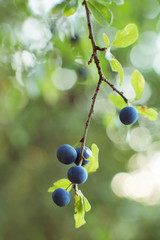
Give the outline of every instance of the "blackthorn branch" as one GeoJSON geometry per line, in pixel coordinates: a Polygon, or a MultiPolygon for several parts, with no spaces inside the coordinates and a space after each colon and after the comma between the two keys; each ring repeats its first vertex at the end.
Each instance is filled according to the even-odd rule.
{"type": "MultiPolygon", "coordinates": [[[[94,60],[98,74],[98,81],[91,102],[91,104],[87,119],[85,123],[84,131],[80,141],[81,145],[75,149],[75,148],[67,144],[64,144],[57,149],[57,157],[60,162],[67,165],[74,163],[78,166],[73,166],[68,170],[67,179],[61,179],[55,182],[51,188],[47,191],[52,192],[52,199],[58,206],[62,207],[66,205],[70,202],[70,191],[73,186],[75,193],[75,212],[74,216],[75,222],[75,227],[78,228],[85,224],[85,213],[91,210],[91,206],[87,199],[78,188],[78,184],[82,184],[88,179],[88,174],[96,171],[99,167],[98,158],[98,154],[99,150],[95,143],[91,147],[92,150],[85,146],[86,140],[91,118],[94,112],[94,108],[98,93],[100,89],[102,82],[104,82],[114,91],[119,95],[115,96],[111,94],[109,98],[115,106],[120,109],[119,117],[122,124],[127,125],[133,124],[137,121],[140,114],[152,120],[156,120],[157,116],[157,112],[153,109],[147,109],[147,107],[135,106],[128,106],[128,99],[125,97],[123,92],[118,90],[103,74],[98,53],[98,51],[108,51],[108,48],[112,46],[119,48],[127,47],[136,41],[138,37],[138,30],[135,24],[129,24],[122,30],[118,31],[111,45],[108,36],[103,33],[104,42],[106,47],[100,47],[96,45],[92,27],[90,11],[97,22],[102,23],[111,23],[112,15],[106,6],[104,1],[99,2],[98,0],[91,1],[83,0],[82,4],[85,9],[90,40],[92,47],[92,53],[87,65],[90,65],[94,60]],[[98,14],[102,12],[102,15],[98,14]]],[[[137,70],[135,70],[132,75],[131,80],[131,84],[134,90],[135,94],[134,100],[138,100],[141,96],[144,90],[145,82],[143,75],[137,70]]],[[[113,72],[118,72],[120,81],[119,84],[121,86],[123,82],[123,69],[120,62],[112,55],[112,58],[107,59],[113,72]]],[[[77,4],[77,0],[73,0],[71,4],[67,1],[63,9],[64,16],[70,16],[75,12],[78,6],[77,4]]],[[[87,72],[85,68],[81,68],[78,73],[80,77],[86,78],[87,72]]],[[[72,41],[78,41],[78,37],[76,34],[72,41]]]]}
{"type": "Polygon", "coordinates": [[[109,85],[112,89],[112,90],[116,92],[123,98],[126,103],[128,102],[127,98],[123,95],[123,93],[119,91],[116,87],[105,78],[102,72],[102,67],[101,69],[100,62],[98,56],[97,51],[104,51],[108,48],[101,48],[96,45],[93,33],[90,16],[90,13],[86,0],[84,0],[82,4],[85,8],[87,20],[88,27],[89,33],[89,38],[91,41],[93,52],[91,57],[88,63],[88,65],[91,64],[92,60],[94,60],[96,66],[98,71],[99,79],[95,92],[92,98],[91,108],[90,109],[87,120],[85,124],[85,127],[82,139],[80,140],[81,144],[81,150],[78,161],[78,165],[81,165],[83,158],[82,154],[85,146],[86,139],[89,126],[93,112],[96,99],[97,96],[100,89],[101,84],[103,81],[109,85]]]}

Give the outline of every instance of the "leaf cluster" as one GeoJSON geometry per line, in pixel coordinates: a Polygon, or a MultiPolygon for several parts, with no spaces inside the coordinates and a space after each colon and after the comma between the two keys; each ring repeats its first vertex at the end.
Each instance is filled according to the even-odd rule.
{"type": "MultiPolygon", "coordinates": [[[[110,51],[112,47],[121,48],[127,47],[134,43],[137,40],[138,36],[138,30],[135,24],[129,24],[122,30],[118,31],[112,43],[110,43],[109,39],[105,33],[103,33],[103,39],[107,49],[105,56],[108,61],[109,61],[112,71],[117,72],[118,72],[119,78],[120,79],[119,84],[121,86],[123,82],[123,70],[122,66],[118,60],[114,57],[110,51]]],[[[145,80],[142,74],[137,70],[135,70],[132,75],[131,79],[131,83],[135,93],[135,97],[134,97],[133,101],[139,100],[144,90],[145,84],[145,80]]],[[[158,115],[158,114],[154,109],[141,106],[136,106],[136,110],[137,109],[139,114],[144,116],[151,120],[156,120],[158,115]]],[[[122,96],[116,96],[112,94],[108,97],[111,101],[117,108],[121,109],[125,107],[127,105],[121,97],[122,96]]]]}
{"type": "MultiPolygon", "coordinates": [[[[124,3],[124,1],[122,0],[88,0],[87,2],[88,6],[94,17],[96,21],[103,25],[110,24],[111,24],[113,16],[112,12],[109,10],[108,5],[112,3],[117,3],[115,4],[120,5],[124,3]]],[[[67,17],[72,15],[77,11],[79,3],[83,3],[82,2],[81,0],[63,0],[58,3],[52,8],[52,14],[56,14],[63,10],[63,14],[67,17]]]]}

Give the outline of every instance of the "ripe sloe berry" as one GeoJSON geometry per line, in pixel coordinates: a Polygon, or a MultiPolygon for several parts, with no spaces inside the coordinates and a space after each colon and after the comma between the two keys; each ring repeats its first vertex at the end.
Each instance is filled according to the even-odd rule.
{"type": "Polygon", "coordinates": [[[71,196],[70,198],[70,193],[66,190],[62,188],[59,188],[55,190],[52,194],[52,198],[56,205],[60,206],[61,207],[66,205],[70,202],[71,196]]]}
{"type": "Polygon", "coordinates": [[[68,178],[72,183],[76,184],[80,184],[84,183],[87,179],[88,177],[88,173],[87,171],[84,167],[80,166],[75,166],[71,167],[68,171],[68,178]]]}
{"type": "Polygon", "coordinates": [[[60,146],[57,151],[57,157],[59,161],[65,164],[70,164],[74,162],[75,162],[75,161],[77,157],[77,153],[75,149],[71,146],[67,144],[63,144],[65,145],[60,146]]]}
{"type": "MultiPolygon", "coordinates": [[[[88,159],[92,154],[91,150],[87,147],[85,147],[83,151],[83,155],[85,159],[88,159]]],[[[81,145],[80,147],[76,148],[77,154],[77,158],[75,162],[76,165],[78,165],[78,162],[81,149],[81,145]]],[[[85,160],[82,161],[82,166],[83,166],[89,163],[89,161],[85,160]]]]}
{"type": "Polygon", "coordinates": [[[123,124],[128,125],[132,124],[136,122],[138,118],[138,114],[137,110],[133,107],[128,106],[124,108],[120,111],[120,112],[119,116],[120,120],[123,124]]]}

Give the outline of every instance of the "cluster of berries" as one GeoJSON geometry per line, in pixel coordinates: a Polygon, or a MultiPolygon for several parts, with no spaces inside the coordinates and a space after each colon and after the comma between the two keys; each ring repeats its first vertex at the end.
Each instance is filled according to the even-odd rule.
{"type": "MultiPolygon", "coordinates": [[[[75,149],[71,146],[67,144],[63,144],[65,145],[60,146],[57,151],[57,157],[58,159],[61,163],[69,165],[70,164],[75,163],[77,166],[74,166],[69,169],[67,174],[68,176],[69,181],[70,180],[72,184],[80,184],[84,183],[87,179],[88,177],[88,173],[86,169],[83,166],[89,163],[89,161],[87,160],[92,154],[91,150],[87,147],[84,148],[83,153],[83,160],[81,166],[78,166],[81,149],[81,147],[79,147],[75,149]]],[[[70,198],[70,193],[66,190],[62,188],[58,188],[53,192],[52,197],[53,201],[59,206],[63,206],[67,205],[70,201],[71,197],[70,198]]]]}
{"type": "MultiPolygon", "coordinates": [[[[68,165],[74,163],[78,166],[74,166],[69,169],[67,175],[72,184],[80,184],[84,183],[87,179],[88,178],[88,174],[87,170],[83,167],[84,166],[90,162],[87,160],[92,154],[91,150],[87,147],[84,148],[83,153],[83,159],[81,165],[81,166],[79,166],[81,147],[79,147],[75,149],[71,146],[67,144],[63,144],[65,145],[60,146],[57,151],[57,156],[58,160],[62,163],[68,165]]],[[[126,125],[128,125],[132,124],[136,122],[138,118],[138,114],[137,110],[133,107],[127,106],[120,111],[119,117],[122,123],[126,125]]],[[[63,206],[67,205],[70,201],[71,197],[70,198],[70,194],[66,189],[62,188],[58,188],[53,192],[52,197],[53,201],[59,206],[63,206]]]]}

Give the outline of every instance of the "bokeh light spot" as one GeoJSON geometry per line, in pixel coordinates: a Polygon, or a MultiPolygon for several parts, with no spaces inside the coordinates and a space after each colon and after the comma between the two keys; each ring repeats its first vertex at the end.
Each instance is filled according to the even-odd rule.
{"type": "Polygon", "coordinates": [[[52,81],[55,87],[60,90],[67,90],[71,89],[74,85],[77,79],[77,76],[75,71],[73,70],[71,70],[63,68],[59,68],[55,70],[52,75],[52,81]]]}
{"type": "Polygon", "coordinates": [[[143,127],[138,127],[131,130],[129,138],[129,143],[131,148],[136,151],[144,151],[148,149],[146,148],[148,148],[150,144],[152,139],[151,136],[151,135],[148,129],[143,127]]]}

